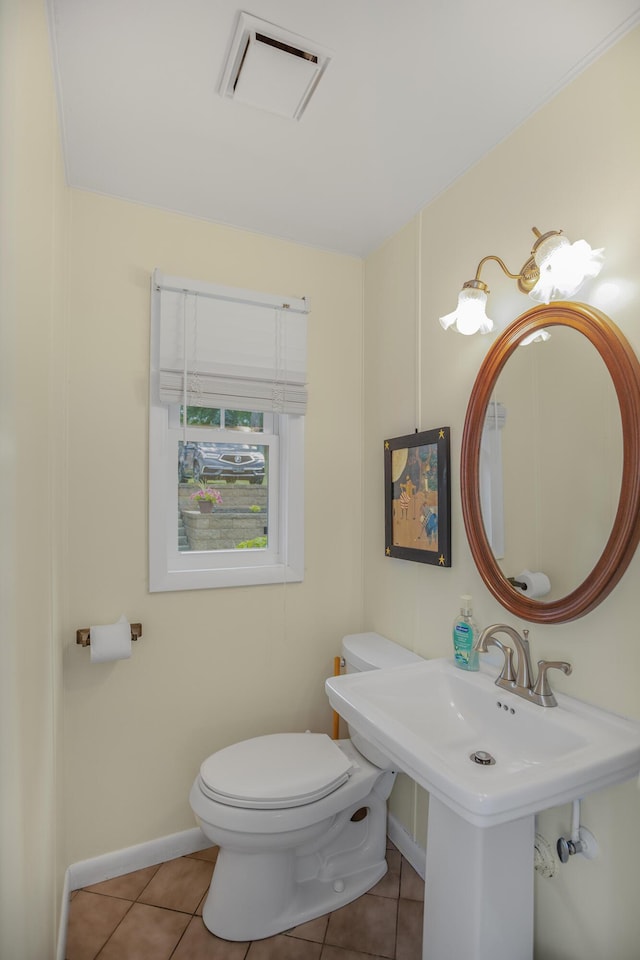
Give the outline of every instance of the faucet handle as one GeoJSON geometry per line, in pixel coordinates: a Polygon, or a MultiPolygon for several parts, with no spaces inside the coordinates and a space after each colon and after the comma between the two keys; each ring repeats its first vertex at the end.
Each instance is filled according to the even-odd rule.
{"type": "Polygon", "coordinates": [[[549,684],[547,674],[550,669],[560,669],[566,675],[571,674],[572,670],[571,664],[565,661],[548,661],[540,660],[538,663],[538,674],[536,682],[532,692],[532,698],[537,703],[543,706],[556,706],[557,702],[549,684]]]}
{"type": "Polygon", "coordinates": [[[492,645],[498,648],[502,653],[504,657],[504,662],[502,670],[496,682],[497,685],[511,687],[515,681],[516,676],[513,664],[513,649],[509,646],[503,643],[493,636],[489,636],[486,640],[483,652],[487,652],[487,647],[492,645]]]}

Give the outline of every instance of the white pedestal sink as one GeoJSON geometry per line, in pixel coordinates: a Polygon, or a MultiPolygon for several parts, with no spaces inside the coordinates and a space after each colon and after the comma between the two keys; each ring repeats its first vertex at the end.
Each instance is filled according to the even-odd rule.
{"type": "Polygon", "coordinates": [[[533,949],[533,854],[535,813],[584,796],[587,792],[624,781],[640,772],[640,724],[557,693],[558,707],[542,708],[495,686],[496,668],[470,673],[457,669],[450,660],[440,659],[399,667],[331,678],[325,683],[331,706],[363,737],[389,757],[396,766],[430,792],[423,950],[423,960],[531,960],[533,949]],[[491,756],[493,763],[479,765],[471,756],[478,751],[491,756]]]}

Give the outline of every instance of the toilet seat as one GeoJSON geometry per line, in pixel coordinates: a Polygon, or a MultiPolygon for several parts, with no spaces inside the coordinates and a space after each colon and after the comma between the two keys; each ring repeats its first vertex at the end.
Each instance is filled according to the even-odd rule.
{"type": "Polygon", "coordinates": [[[348,780],[355,767],[353,762],[326,734],[298,733],[280,733],[254,738],[234,744],[213,754],[202,763],[200,770],[200,789],[209,798],[223,804],[248,809],[284,809],[306,805],[331,794],[348,780]]]}

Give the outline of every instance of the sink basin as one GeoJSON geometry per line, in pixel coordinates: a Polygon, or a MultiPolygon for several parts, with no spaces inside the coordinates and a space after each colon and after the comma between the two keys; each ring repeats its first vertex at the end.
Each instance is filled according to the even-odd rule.
{"type": "Polygon", "coordinates": [[[435,659],[409,665],[335,677],[325,681],[331,706],[361,735],[385,753],[394,764],[469,823],[483,828],[502,824],[581,797],[594,790],[626,780],[640,772],[640,723],[557,693],[558,707],[542,708],[494,685],[498,667],[483,664],[477,673],[463,672],[447,659],[435,659]],[[490,755],[492,762],[480,764],[470,757],[478,751],[490,755]]]}

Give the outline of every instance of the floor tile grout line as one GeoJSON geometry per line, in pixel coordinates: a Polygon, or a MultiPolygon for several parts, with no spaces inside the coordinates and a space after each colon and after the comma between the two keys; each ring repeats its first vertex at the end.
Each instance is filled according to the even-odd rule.
{"type": "MultiPolygon", "coordinates": [[[[395,924],[394,947],[393,953],[394,957],[394,960],[397,956],[398,950],[399,926],[399,910],[400,896],[397,897],[396,904],[396,917],[395,924]]],[[[400,885],[402,865],[401,863],[399,882],[399,891],[400,889],[400,885]]]]}
{"type": "MultiPolygon", "coordinates": [[[[195,913],[190,914],[186,911],[181,911],[166,907],[158,907],[158,905],[142,903],[141,906],[148,906],[189,917],[184,930],[170,955],[166,960],[170,960],[187,930],[192,920],[196,917],[195,913]]],[[[140,901],[128,901],[130,904],[129,908],[124,914],[110,934],[106,941],[102,945],[99,949],[98,953],[94,956],[93,960],[99,960],[100,955],[130,912],[133,906],[140,901]]],[[[104,894],[99,894],[99,896],[109,896],[104,894]]]]}
{"type": "MultiPolygon", "coordinates": [[[[119,897],[111,894],[97,893],[80,888],[82,892],[86,892],[91,895],[108,899],[112,899],[121,900],[130,904],[130,907],[137,904],[167,911],[181,914],[193,917],[198,916],[197,911],[201,901],[198,901],[195,911],[184,910],[155,903],[149,903],[138,899],[132,900],[127,897],[119,897]]],[[[142,895],[143,890],[140,895],[142,895]]]]}
{"type": "Polygon", "coordinates": [[[93,960],[99,960],[100,955],[124,920],[128,915],[132,908],[135,902],[130,902],[130,906],[125,912],[98,951],[94,956],[93,960]]]}
{"type": "Polygon", "coordinates": [[[184,916],[188,916],[192,918],[198,915],[194,912],[191,912],[187,910],[181,910],[173,907],[161,906],[157,904],[136,901],[140,906],[144,906],[167,911],[167,912],[176,913],[184,916]]]}
{"type": "Polygon", "coordinates": [[[183,939],[195,915],[192,915],[191,919],[187,923],[184,929],[167,960],[171,960],[177,950],[179,945],[183,939]]]}
{"type": "Polygon", "coordinates": [[[133,900],[129,897],[121,896],[113,895],[115,894],[100,893],[90,890],[86,888],[79,888],[78,892],[86,893],[90,895],[107,899],[120,900],[133,904],[138,901],[133,900]]]}
{"type": "Polygon", "coordinates": [[[202,858],[183,856],[171,860],[161,862],[154,866],[157,868],[133,901],[130,897],[119,896],[102,892],[98,893],[84,888],[79,888],[86,892],[96,895],[116,899],[124,900],[132,904],[137,903],[147,906],[153,906],[179,913],[188,914],[193,917],[197,915],[198,908],[206,892],[200,897],[193,911],[185,910],[147,902],[140,899],[157,874],[161,867],[176,860],[183,859],[192,859],[202,861],[202,858]]]}
{"type": "Polygon", "coordinates": [[[160,862],[162,863],[157,864],[156,870],[154,872],[136,898],[136,902],[139,902],[139,899],[150,884],[159,871],[162,866],[163,866],[164,862],[160,862]]]}

